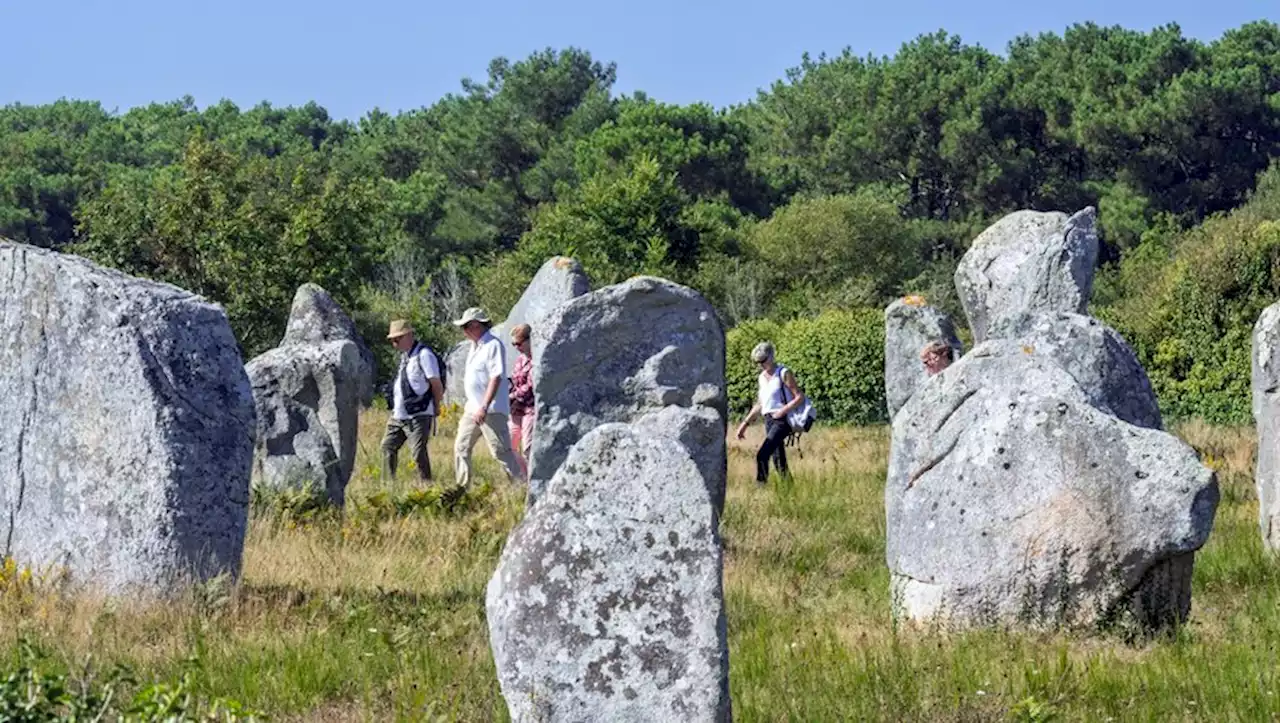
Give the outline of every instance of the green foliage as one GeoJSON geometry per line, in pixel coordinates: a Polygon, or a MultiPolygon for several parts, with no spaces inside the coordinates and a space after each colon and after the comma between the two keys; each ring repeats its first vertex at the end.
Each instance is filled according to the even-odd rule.
{"type": "Polygon", "coordinates": [[[1200,227],[1177,237],[1152,236],[1122,260],[1111,295],[1117,299],[1098,313],[1125,335],[1137,352],[1149,374],[1166,416],[1173,418],[1199,417],[1218,423],[1247,423],[1250,419],[1250,356],[1252,327],[1261,311],[1280,297],[1280,179],[1280,167],[1268,172],[1257,196],[1237,213],[1208,221],[1200,227]]]}
{"type": "Polygon", "coordinates": [[[760,341],[771,341],[775,346],[777,362],[793,369],[801,389],[810,397],[822,422],[868,424],[885,421],[884,390],[884,331],[883,312],[877,309],[863,308],[849,311],[827,311],[815,317],[796,319],[781,325],[772,322],[746,323],[730,331],[726,339],[728,389],[731,409],[741,414],[756,402],[758,368],[750,361],[750,350],[760,341]]]}
{"type": "Polygon", "coordinates": [[[923,266],[923,250],[917,236],[891,204],[869,196],[833,196],[795,202],[778,210],[770,219],[755,226],[746,239],[753,256],[764,261],[773,272],[773,287],[781,294],[790,294],[801,302],[793,304],[788,315],[813,312],[822,309],[881,304],[894,295],[903,281],[917,274],[923,266]]]}
{"type": "Polygon", "coordinates": [[[82,208],[83,241],[74,250],[98,261],[136,275],[161,279],[221,302],[243,347],[250,356],[273,346],[281,336],[294,292],[303,282],[316,282],[348,306],[382,249],[387,235],[376,222],[384,203],[375,184],[324,174],[323,161],[313,156],[284,156],[243,160],[197,134],[188,144],[181,163],[149,174],[131,170],[114,175],[101,194],[82,208]]]}

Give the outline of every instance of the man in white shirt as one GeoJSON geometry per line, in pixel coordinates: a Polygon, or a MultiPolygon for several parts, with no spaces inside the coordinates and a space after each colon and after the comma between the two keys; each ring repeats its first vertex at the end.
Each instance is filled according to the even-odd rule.
{"type": "Polygon", "coordinates": [[[471,454],[479,436],[483,435],[492,454],[503,466],[509,478],[514,482],[522,481],[521,467],[512,449],[508,428],[509,404],[509,381],[504,344],[489,331],[492,323],[482,308],[474,307],[467,310],[455,324],[460,327],[471,344],[464,371],[465,407],[460,419],[454,446],[456,483],[465,490],[471,479],[471,454]]]}
{"type": "Polygon", "coordinates": [[[413,328],[406,320],[393,320],[390,325],[388,340],[400,353],[400,364],[393,386],[393,407],[382,442],[384,480],[395,479],[398,453],[405,441],[409,441],[420,479],[425,482],[432,479],[428,447],[428,441],[443,394],[438,358],[428,346],[415,340],[413,328]]]}

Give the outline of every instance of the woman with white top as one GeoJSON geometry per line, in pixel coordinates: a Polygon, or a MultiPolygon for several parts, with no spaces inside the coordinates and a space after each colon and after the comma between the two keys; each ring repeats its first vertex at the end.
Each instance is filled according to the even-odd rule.
{"type": "Polygon", "coordinates": [[[798,388],[794,374],[787,368],[776,364],[774,346],[768,342],[761,342],[752,350],[752,360],[762,368],[759,376],[758,400],[741,423],[737,431],[737,439],[743,439],[747,428],[758,416],[763,415],[765,422],[765,438],[756,455],[757,467],[756,482],[762,485],[767,481],[769,462],[771,456],[780,475],[787,476],[788,472],[785,450],[785,442],[791,431],[787,416],[795,409],[804,404],[804,395],[798,388]]]}

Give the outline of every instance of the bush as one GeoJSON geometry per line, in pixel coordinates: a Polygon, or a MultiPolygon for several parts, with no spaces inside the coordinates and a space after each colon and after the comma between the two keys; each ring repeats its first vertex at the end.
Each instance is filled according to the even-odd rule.
{"type": "Polygon", "coordinates": [[[1096,312],[1130,341],[1149,375],[1167,419],[1202,418],[1213,423],[1248,423],[1251,418],[1251,338],[1253,325],[1261,311],[1280,297],[1280,201],[1280,170],[1271,170],[1259,180],[1259,192],[1250,203],[1228,216],[1216,217],[1177,237],[1152,236],[1124,257],[1114,278],[1116,302],[1096,312]]]}
{"type": "Polygon", "coordinates": [[[802,389],[811,399],[822,422],[873,424],[887,421],[883,373],[884,359],[883,312],[877,309],[862,308],[849,311],[828,311],[815,318],[797,319],[782,325],[767,321],[744,324],[730,331],[727,337],[727,377],[731,409],[739,414],[748,411],[755,401],[757,372],[749,357],[752,346],[767,338],[775,344],[778,361],[793,370],[802,389]]]}

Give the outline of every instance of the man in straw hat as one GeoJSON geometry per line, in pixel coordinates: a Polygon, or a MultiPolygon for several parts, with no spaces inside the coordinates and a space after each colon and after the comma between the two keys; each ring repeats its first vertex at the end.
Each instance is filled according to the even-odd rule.
{"type": "Polygon", "coordinates": [[[387,339],[400,353],[399,369],[393,385],[393,407],[381,445],[383,456],[383,479],[394,479],[397,465],[398,452],[408,439],[421,481],[429,481],[432,477],[428,448],[428,439],[441,403],[443,392],[438,356],[428,346],[416,340],[412,326],[405,320],[395,320],[390,323],[387,339]]]}
{"type": "Polygon", "coordinates": [[[510,383],[506,366],[506,353],[503,343],[489,331],[493,323],[480,307],[471,307],[454,324],[460,327],[471,344],[464,371],[465,407],[460,418],[454,447],[456,483],[463,489],[469,485],[471,477],[471,454],[479,436],[483,435],[492,454],[501,464],[512,482],[522,481],[521,466],[512,449],[508,428],[510,383]]]}

